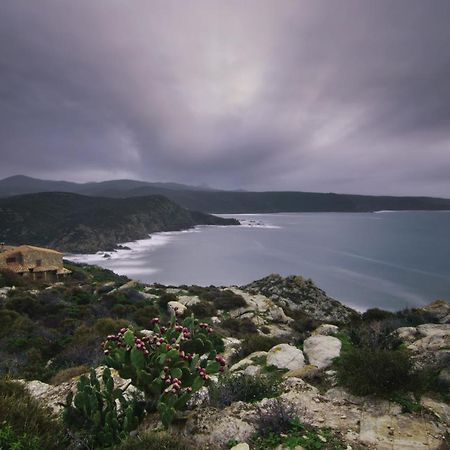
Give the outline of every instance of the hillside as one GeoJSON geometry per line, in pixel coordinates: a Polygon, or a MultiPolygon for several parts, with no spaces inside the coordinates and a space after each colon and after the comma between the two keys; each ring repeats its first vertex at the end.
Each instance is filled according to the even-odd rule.
{"type": "Polygon", "coordinates": [[[162,195],[183,207],[192,210],[214,213],[265,213],[288,212],[368,212],[380,210],[450,210],[450,199],[427,197],[410,197],[376,196],[345,194],[284,191],[249,192],[243,191],[223,191],[172,183],[150,183],[141,181],[125,180],[114,180],[95,183],[88,183],[82,184],[65,182],[42,180],[21,176],[15,176],[0,181],[0,197],[7,197],[18,194],[56,191],[63,192],[69,192],[92,196],[115,198],[124,198],[154,195],[162,195]]]}
{"type": "Polygon", "coordinates": [[[26,243],[51,247],[67,252],[79,252],[84,253],[115,249],[118,243],[146,238],[152,232],[181,230],[202,224],[215,225],[235,225],[238,221],[219,218],[204,213],[192,212],[179,206],[162,196],[152,196],[121,199],[92,197],[68,193],[38,193],[0,199],[0,240],[12,244],[26,243]]]}
{"type": "Polygon", "coordinates": [[[394,312],[372,309],[360,314],[331,298],[311,281],[298,275],[285,278],[275,274],[241,287],[166,286],[159,284],[142,284],[94,266],[67,263],[73,276],[55,285],[30,282],[0,270],[0,448],[18,448],[30,450],[91,449],[137,450],[168,449],[255,450],[299,448],[323,450],[374,449],[406,449],[441,450],[449,448],[450,404],[450,380],[448,342],[450,335],[450,303],[442,300],[421,308],[394,312]],[[133,411],[131,426],[124,421],[126,410],[133,411]],[[162,412],[170,400],[174,406],[168,417],[162,412]],[[34,446],[14,445],[24,441],[36,442],[34,446]],[[119,397],[122,409],[111,409],[119,397]],[[112,436],[104,433],[106,427],[117,431],[112,436]],[[88,374],[92,367],[89,384],[81,374],[88,374]],[[315,297],[315,308],[307,308],[315,297]]]}

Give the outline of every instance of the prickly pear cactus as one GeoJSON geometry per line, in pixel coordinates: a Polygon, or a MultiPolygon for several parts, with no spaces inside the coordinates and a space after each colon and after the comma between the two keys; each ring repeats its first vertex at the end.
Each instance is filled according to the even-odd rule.
{"type": "Polygon", "coordinates": [[[179,323],[174,316],[168,326],[161,326],[159,317],[152,320],[154,334],[140,337],[133,330],[123,327],[117,335],[109,335],[103,345],[106,356],[106,364],[110,367],[116,369],[122,378],[131,379],[132,384],[145,394],[147,411],[159,411],[163,425],[168,426],[173,419],[177,411],[182,410],[193,393],[210,382],[210,375],[223,371],[225,364],[224,358],[215,352],[210,337],[213,330],[208,324],[199,322],[192,316],[179,323]]]}
{"type": "Polygon", "coordinates": [[[94,446],[108,447],[115,444],[125,437],[138,426],[143,416],[143,411],[136,401],[125,399],[122,389],[116,388],[109,368],[104,368],[102,376],[102,385],[98,379],[93,368],[88,376],[82,375],[77,385],[76,394],[70,393],[67,397],[63,417],[65,423],[73,432],[81,431],[89,436],[94,446]]]}

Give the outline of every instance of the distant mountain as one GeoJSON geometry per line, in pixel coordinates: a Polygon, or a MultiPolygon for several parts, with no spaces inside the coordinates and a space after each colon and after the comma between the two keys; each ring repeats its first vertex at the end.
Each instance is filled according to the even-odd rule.
{"type": "Polygon", "coordinates": [[[186,229],[200,224],[219,225],[234,225],[240,223],[233,219],[225,219],[198,212],[193,212],[183,208],[162,196],[151,196],[120,199],[92,197],[69,193],[37,193],[0,199],[0,240],[10,244],[31,244],[51,247],[62,251],[86,253],[114,249],[119,243],[148,237],[148,233],[186,229]]]}
{"type": "Polygon", "coordinates": [[[126,180],[116,180],[93,183],[78,184],[61,181],[49,181],[20,176],[15,176],[0,181],[0,197],[7,197],[14,194],[30,192],[43,192],[56,191],[69,192],[92,196],[115,198],[128,198],[155,195],[163,195],[184,208],[211,213],[265,213],[288,212],[367,212],[381,210],[450,210],[450,199],[427,197],[407,197],[359,195],[347,194],[282,191],[255,192],[243,191],[223,191],[210,189],[206,187],[196,187],[173,183],[150,183],[142,181],[126,180]]]}
{"type": "Polygon", "coordinates": [[[134,189],[145,188],[148,190],[146,195],[158,194],[160,190],[187,190],[185,191],[197,190],[208,191],[213,189],[203,186],[193,186],[176,183],[147,182],[143,181],[123,179],[100,182],[77,183],[73,182],[46,180],[38,179],[22,175],[16,175],[0,180],[0,197],[7,197],[17,195],[44,192],[64,192],[103,196],[118,197],[124,196],[123,194],[134,189]]]}

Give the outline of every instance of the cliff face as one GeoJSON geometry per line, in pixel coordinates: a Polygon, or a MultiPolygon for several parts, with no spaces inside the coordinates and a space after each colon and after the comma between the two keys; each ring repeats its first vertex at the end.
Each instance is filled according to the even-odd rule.
{"type": "Polygon", "coordinates": [[[26,243],[54,248],[62,251],[86,253],[114,249],[118,243],[146,238],[149,233],[161,231],[172,231],[184,229],[203,224],[214,225],[234,225],[240,223],[233,219],[225,219],[202,213],[195,213],[181,207],[162,196],[137,197],[130,199],[119,199],[88,197],[76,194],[60,193],[41,193],[19,196],[0,200],[0,240],[13,244],[26,243]]]}

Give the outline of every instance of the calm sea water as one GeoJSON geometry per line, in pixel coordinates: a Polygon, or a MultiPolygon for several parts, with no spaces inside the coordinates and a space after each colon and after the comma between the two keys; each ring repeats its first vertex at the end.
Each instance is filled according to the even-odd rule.
{"type": "Polygon", "coordinates": [[[272,273],[279,273],[283,275],[298,274],[311,278],[332,297],[361,310],[373,307],[395,310],[427,303],[439,298],[450,299],[450,212],[380,212],[376,213],[309,213],[224,216],[240,218],[246,225],[237,227],[202,227],[184,232],[159,233],[146,240],[128,244],[133,250],[114,252],[110,258],[104,258],[102,254],[76,256],[71,259],[97,264],[142,281],[178,285],[182,284],[217,285],[244,284],[272,273]]]}

